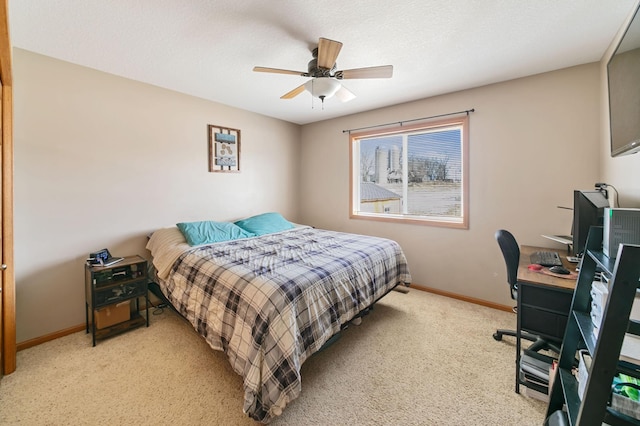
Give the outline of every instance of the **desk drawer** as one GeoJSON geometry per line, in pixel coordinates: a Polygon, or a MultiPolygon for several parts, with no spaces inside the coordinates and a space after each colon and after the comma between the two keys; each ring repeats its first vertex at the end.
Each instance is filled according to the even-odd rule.
{"type": "Polygon", "coordinates": [[[521,329],[546,338],[561,341],[563,338],[568,319],[568,315],[564,315],[547,311],[534,308],[530,306],[522,306],[521,321],[521,329]]]}
{"type": "Polygon", "coordinates": [[[573,296],[573,291],[563,289],[553,288],[536,285],[530,285],[520,282],[518,290],[522,305],[530,305],[540,309],[558,313],[567,316],[570,310],[573,296]]]}
{"type": "Polygon", "coordinates": [[[543,337],[562,340],[564,334],[573,297],[573,292],[569,290],[537,285],[529,285],[525,283],[521,283],[518,289],[520,300],[519,314],[520,316],[520,326],[522,330],[541,335],[543,337]]]}

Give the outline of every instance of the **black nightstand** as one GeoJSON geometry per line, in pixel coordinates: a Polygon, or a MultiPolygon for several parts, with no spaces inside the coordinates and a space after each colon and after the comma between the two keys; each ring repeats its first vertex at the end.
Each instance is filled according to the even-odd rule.
{"type": "Polygon", "coordinates": [[[147,260],[137,255],[127,257],[115,264],[106,267],[85,265],[86,332],[92,332],[93,347],[96,343],[96,340],[112,336],[138,327],[146,323],[147,328],[149,325],[147,260]],[[145,309],[145,316],[140,315],[139,298],[144,297],[145,309]],[[134,310],[131,309],[131,301],[135,301],[134,310]]]}

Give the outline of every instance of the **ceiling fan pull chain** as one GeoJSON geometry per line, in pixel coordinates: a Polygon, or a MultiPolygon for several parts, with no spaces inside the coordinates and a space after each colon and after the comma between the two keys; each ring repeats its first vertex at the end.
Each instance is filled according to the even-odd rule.
{"type": "MultiPolygon", "coordinates": [[[[314,109],[314,97],[312,94],[311,99],[311,108],[314,109]]],[[[313,95],[313,85],[314,80],[312,78],[311,82],[311,86],[312,88],[311,92],[313,95]]]]}

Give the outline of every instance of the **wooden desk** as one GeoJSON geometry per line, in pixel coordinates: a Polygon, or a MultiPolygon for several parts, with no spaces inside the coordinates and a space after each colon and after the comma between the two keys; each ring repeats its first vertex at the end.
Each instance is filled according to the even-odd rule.
{"type": "MultiPolygon", "coordinates": [[[[528,332],[560,346],[563,339],[577,278],[562,278],[535,271],[529,270],[530,256],[534,251],[557,251],[553,249],[529,246],[520,246],[520,257],[517,275],[518,283],[516,346],[516,393],[519,393],[519,385],[524,383],[520,380],[518,372],[520,363],[521,347],[521,332],[528,332]]],[[[577,264],[570,264],[559,250],[563,265],[574,273],[577,264]]]]}
{"type": "Polygon", "coordinates": [[[565,267],[575,273],[575,269],[578,264],[571,263],[566,260],[566,256],[561,251],[549,248],[537,247],[523,245],[520,248],[520,258],[517,276],[518,281],[522,281],[540,285],[549,286],[568,289],[574,291],[576,283],[575,279],[560,278],[555,276],[547,275],[543,273],[529,270],[528,267],[530,264],[530,255],[537,251],[554,251],[558,252],[565,267]]]}

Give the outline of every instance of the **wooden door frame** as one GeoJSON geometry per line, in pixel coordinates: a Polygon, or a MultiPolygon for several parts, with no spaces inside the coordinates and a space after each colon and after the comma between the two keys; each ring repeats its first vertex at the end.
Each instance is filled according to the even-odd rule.
{"type": "Polygon", "coordinates": [[[8,10],[8,0],[0,0],[0,76],[2,100],[1,120],[2,124],[1,141],[2,182],[1,186],[2,198],[2,203],[0,223],[2,235],[1,244],[1,263],[7,267],[0,270],[2,277],[2,291],[0,295],[0,302],[2,306],[0,322],[2,329],[0,333],[0,347],[2,363],[0,367],[0,375],[13,373],[16,368],[16,337],[15,306],[15,288],[14,255],[13,246],[14,242],[13,227],[13,92],[12,69],[12,48],[9,33],[8,10]]]}

